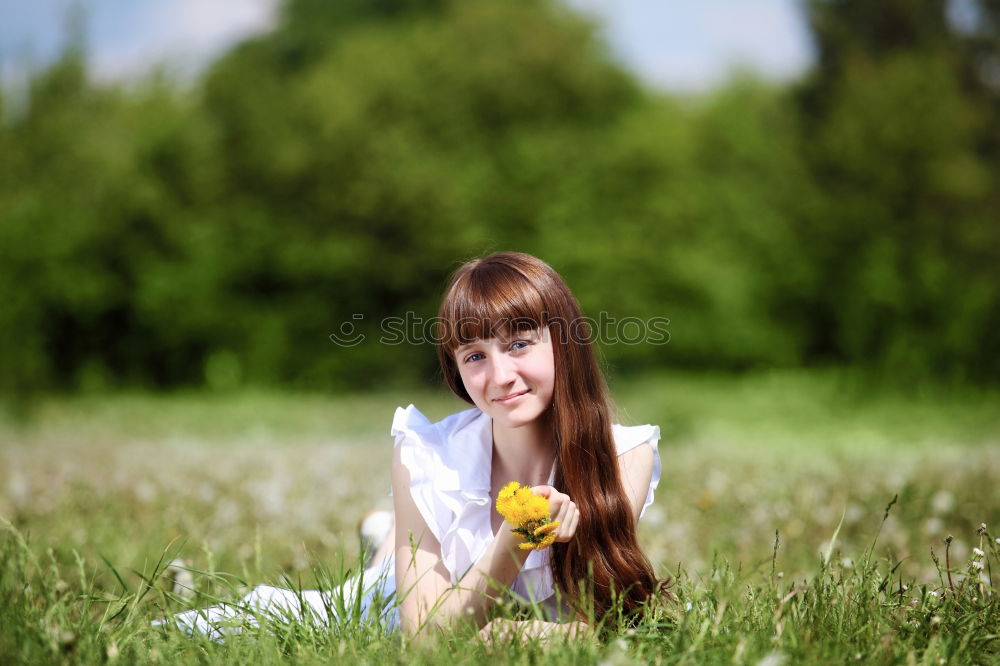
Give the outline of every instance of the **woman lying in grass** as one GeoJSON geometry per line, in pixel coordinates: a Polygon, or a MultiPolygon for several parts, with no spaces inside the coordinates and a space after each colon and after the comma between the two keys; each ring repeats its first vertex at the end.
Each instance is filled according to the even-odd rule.
{"type": "MultiPolygon", "coordinates": [[[[440,307],[436,339],[442,372],[453,393],[474,407],[431,424],[414,406],[397,409],[391,431],[396,439],[391,473],[396,525],[378,549],[373,563],[353,585],[364,593],[359,606],[368,619],[376,615],[388,628],[424,638],[430,629],[472,620],[489,637],[517,632],[533,636],[576,635],[616,607],[628,613],[641,612],[651,600],[667,596],[666,581],[659,581],[637,542],[636,526],[660,479],[657,426],[613,426],[607,389],[595,357],[590,334],[575,298],[556,271],[537,258],[519,253],[497,253],[462,265],[452,278],[440,307]],[[497,511],[497,500],[512,480],[533,491],[518,496],[536,507],[532,531],[518,530],[497,511]],[[546,619],[520,622],[489,619],[499,598],[505,594],[540,603],[546,619]],[[394,594],[399,602],[374,614],[375,600],[394,594]]],[[[325,619],[334,611],[328,595],[260,587],[244,600],[247,608],[325,619]]],[[[239,609],[220,607],[175,616],[181,626],[208,632],[239,616],[239,609]]],[[[503,512],[520,524],[527,515],[503,512]]]]}

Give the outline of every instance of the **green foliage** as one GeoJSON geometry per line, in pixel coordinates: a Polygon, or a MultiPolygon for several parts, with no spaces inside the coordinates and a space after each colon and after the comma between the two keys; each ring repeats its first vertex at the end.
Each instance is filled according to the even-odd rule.
{"type": "Polygon", "coordinates": [[[1000,329],[1000,241],[993,211],[1000,206],[997,93],[979,73],[991,54],[992,8],[972,32],[957,33],[946,20],[945,3],[869,3],[841,0],[808,3],[821,57],[815,72],[799,85],[781,90],[743,77],[700,99],[679,99],[646,92],[612,60],[587,23],[553,2],[398,0],[335,2],[288,0],[276,30],[233,47],[194,86],[182,87],[156,75],[128,89],[90,82],[79,47],[34,77],[25,110],[5,114],[0,135],[0,391],[23,398],[41,390],[95,390],[116,386],[235,388],[243,384],[340,389],[425,382],[436,374],[427,344],[381,344],[384,317],[432,317],[447,274],[462,260],[497,248],[535,252],[563,273],[588,313],[620,322],[598,330],[607,364],[624,374],[653,364],[706,368],[743,368],[844,362],[907,381],[934,376],[991,383],[1000,373],[994,353],[1000,329]],[[623,343],[647,329],[620,323],[625,318],[669,318],[669,345],[623,343]],[[362,345],[338,347],[328,337],[349,325],[367,338],[362,345]]]}
{"type": "Polygon", "coordinates": [[[973,147],[977,118],[938,59],[901,56],[879,67],[854,70],[841,85],[843,91],[815,141],[815,164],[826,180],[832,199],[817,220],[820,242],[834,250],[818,260],[829,288],[826,304],[837,316],[837,326],[831,334],[844,357],[865,362],[884,362],[895,372],[908,371],[920,376],[978,371],[992,377],[1000,367],[983,357],[978,367],[962,364],[974,340],[996,345],[995,304],[1000,302],[999,230],[988,207],[993,181],[988,165],[976,157],[973,147]],[[849,265],[839,258],[848,252],[856,257],[849,265]],[[853,296],[860,292],[869,295],[864,301],[853,296]]]}
{"type": "MultiPolygon", "coordinates": [[[[7,131],[12,150],[8,158],[12,164],[0,186],[4,210],[2,292],[8,302],[0,329],[12,344],[4,344],[0,357],[6,389],[16,392],[34,387],[70,388],[113,381],[170,383],[199,379],[179,362],[187,350],[204,346],[206,331],[198,331],[196,299],[211,298],[212,284],[201,275],[189,282],[188,314],[167,327],[143,311],[149,307],[163,317],[172,314],[156,300],[155,286],[182,277],[171,269],[197,250],[197,225],[204,223],[192,206],[202,202],[215,179],[204,125],[165,85],[153,80],[142,90],[129,95],[87,85],[79,59],[68,58],[34,82],[29,111],[7,131]]],[[[203,273],[211,266],[203,261],[196,271],[203,273]]]]}
{"type": "Polygon", "coordinates": [[[562,270],[589,312],[607,310],[616,317],[670,317],[669,346],[605,344],[608,360],[624,369],[647,366],[650,362],[735,367],[795,364],[805,360],[790,303],[809,281],[810,267],[796,257],[795,214],[809,202],[810,188],[801,160],[796,119],[783,95],[752,81],[740,81],[691,110],[665,100],[649,100],[627,116],[589,170],[585,162],[564,188],[574,188],[565,196],[552,198],[544,208],[542,254],[562,270]]]}
{"type": "Polygon", "coordinates": [[[814,321],[826,329],[817,352],[875,368],[904,381],[932,375],[991,381],[1000,368],[985,349],[997,344],[1000,261],[1000,234],[995,217],[1000,161],[991,149],[997,115],[989,93],[972,85],[974,64],[961,44],[970,37],[949,27],[946,1],[919,3],[870,3],[844,0],[812,3],[812,16],[820,48],[820,67],[802,91],[807,115],[808,161],[826,196],[811,225],[817,249],[812,258],[826,287],[816,304],[814,321]]]}

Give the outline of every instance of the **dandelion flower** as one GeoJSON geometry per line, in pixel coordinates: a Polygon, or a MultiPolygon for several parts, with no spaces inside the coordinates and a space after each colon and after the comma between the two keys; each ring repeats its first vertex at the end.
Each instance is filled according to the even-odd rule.
{"type": "Polygon", "coordinates": [[[554,531],[561,523],[560,521],[555,521],[544,524],[533,531],[534,536],[543,536],[548,534],[554,531]]]}
{"type": "Polygon", "coordinates": [[[535,550],[543,550],[551,545],[555,541],[556,535],[550,533],[543,538],[541,542],[536,545],[535,550]]]}
{"type": "Polygon", "coordinates": [[[498,494],[495,505],[497,512],[509,523],[513,526],[512,533],[519,535],[525,540],[518,546],[524,550],[542,550],[555,541],[555,535],[551,533],[560,523],[551,521],[550,506],[547,498],[533,493],[530,488],[512,480],[502,488],[498,494]]]}
{"type": "Polygon", "coordinates": [[[498,499],[505,499],[513,497],[520,486],[519,482],[513,481],[504,486],[501,490],[498,495],[498,499]]]}

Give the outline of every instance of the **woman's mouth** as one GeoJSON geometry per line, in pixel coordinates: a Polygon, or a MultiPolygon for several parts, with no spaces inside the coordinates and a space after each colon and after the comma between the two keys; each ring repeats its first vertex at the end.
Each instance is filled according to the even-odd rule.
{"type": "Polygon", "coordinates": [[[518,392],[514,393],[498,398],[494,399],[494,403],[504,404],[508,404],[516,400],[520,397],[528,393],[528,390],[518,392]]]}

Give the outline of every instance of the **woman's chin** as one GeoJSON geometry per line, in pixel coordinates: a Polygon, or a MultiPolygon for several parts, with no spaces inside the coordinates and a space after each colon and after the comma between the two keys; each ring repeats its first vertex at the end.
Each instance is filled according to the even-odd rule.
{"type": "Polygon", "coordinates": [[[494,409],[490,415],[495,423],[503,427],[512,429],[526,426],[535,423],[545,410],[536,406],[524,405],[512,410],[500,409],[494,409]]]}

